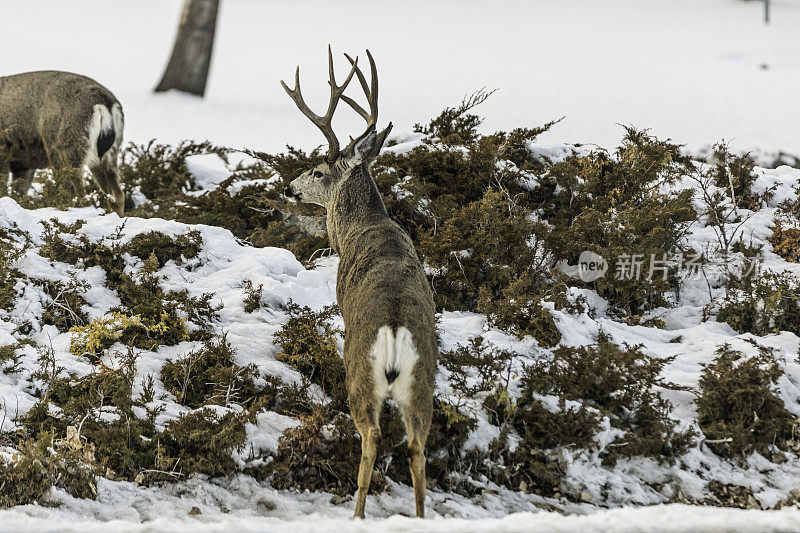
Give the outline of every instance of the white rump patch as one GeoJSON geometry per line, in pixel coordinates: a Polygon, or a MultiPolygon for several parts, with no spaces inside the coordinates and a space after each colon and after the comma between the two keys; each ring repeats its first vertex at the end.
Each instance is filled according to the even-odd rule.
{"type": "Polygon", "coordinates": [[[408,405],[413,381],[412,372],[419,357],[410,331],[402,326],[397,329],[396,336],[390,326],[382,326],[378,331],[375,342],[370,354],[370,360],[373,366],[373,375],[376,388],[376,397],[381,401],[391,397],[402,407],[408,405]],[[387,375],[397,375],[391,384],[388,380],[387,375]]]}
{"type": "Polygon", "coordinates": [[[122,142],[122,135],[124,127],[124,120],[121,108],[118,104],[114,104],[110,112],[105,105],[97,104],[93,106],[94,111],[88,127],[88,145],[84,165],[90,168],[99,165],[100,161],[97,146],[97,142],[101,133],[108,131],[114,131],[115,135],[115,139],[111,149],[106,152],[103,156],[105,158],[111,158],[115,161],[120,146],[122,142]]]}

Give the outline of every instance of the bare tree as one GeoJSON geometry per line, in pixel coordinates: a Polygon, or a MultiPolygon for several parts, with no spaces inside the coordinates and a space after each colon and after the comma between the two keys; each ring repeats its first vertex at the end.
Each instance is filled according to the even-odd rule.
{"type": "Polygon", "coordinates": [[[220,0],[185,0],[171,57],[161,81],[155,89],[155,93],[175,89],[192,94],[203,96],[205,92],[215,33],[220,0]]]}

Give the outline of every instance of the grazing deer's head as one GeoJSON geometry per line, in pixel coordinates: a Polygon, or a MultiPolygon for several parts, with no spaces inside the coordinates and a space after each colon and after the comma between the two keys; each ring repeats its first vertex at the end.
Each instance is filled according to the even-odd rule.
{"type": "MultiPolygon", "coordinates": [[[[369,51],[367,53],[371,68],[371,84],[369,84],[357,64],[358,58],[354,59],[344,54],[352,66],[348,75],[342,85],[336,85],[331,48],[328,46],[330,86],[331,94],[327,111],[324,116],[320,116],[311,111],[301,96],[298,66],[295,77],[295,88],[291,89],[282,81],[283,87],[304,115],[321,130],[328,142],[328,151],[324,162],[299,176],[286,187],[284,194],[290,201],[297,202],[311,203],[327,207],[333,192],[352,174],[353,170],[367,166],[377,157],[392,127],[391,124],[379,134],[376,129],[378,114],[378,85],[377,72],[374,61],[369,51]],[[340,99],[344,101],[366,120],[367,126],[365,132],[350,142],[342,151],[331,124],[334,113],[340,99]],[[344,92],[355,73],[368,99],[369,113],[344,92]]],[[[358,174],[370,179],[367,172],[358,174]]]]}

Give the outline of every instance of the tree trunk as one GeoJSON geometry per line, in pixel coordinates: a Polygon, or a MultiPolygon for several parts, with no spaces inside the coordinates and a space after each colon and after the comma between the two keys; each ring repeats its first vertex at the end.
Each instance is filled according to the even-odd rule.
{"type": "Polygon", "coordinates": [[[219,5],[219,0],[184,0],[184,5],[171,57],[161,81],[155,89],[155,93],[175,89],[197,95],[203,96],[205,92],[212,51],[219,5]]]}

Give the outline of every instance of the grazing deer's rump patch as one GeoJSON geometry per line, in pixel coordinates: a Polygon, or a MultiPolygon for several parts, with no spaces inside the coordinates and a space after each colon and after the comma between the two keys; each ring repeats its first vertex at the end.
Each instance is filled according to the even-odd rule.
{"type": "Polygon", "coordinates": [[[101,157],[110,149],[113,144],[114,140],[116,136],[114,130],[110,129],[102,131],[98,137],[97,142],[97,151],[99,156],[101,157]]]}
{"type": "Polygon", "coordinates": [[[394,399],[401,408],[407,405],[411,390],[413,369],[419,357],[411,332],[404,326],[391,326],[385,325],[379,329],[369,357],[372,366],[375,385],[375,395],[377,400],[382,401],[388,398],[394,399]]]}
{"type": "Polygon", "coordinates": [[[84,165],[91,167],[99,165],[104,156],[115,157],[121,143],[124,124],[121,108],[118,104],[114,104],[110,110],[105,104],[96,104],[93,108],[93,114],[88,126],[88,143],[84,165]]]}

